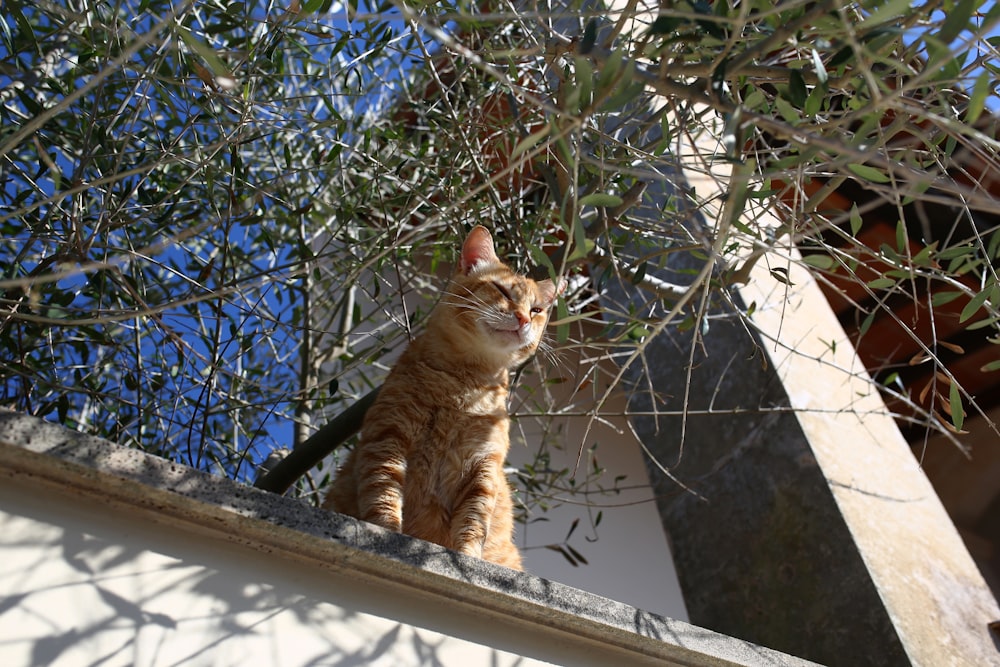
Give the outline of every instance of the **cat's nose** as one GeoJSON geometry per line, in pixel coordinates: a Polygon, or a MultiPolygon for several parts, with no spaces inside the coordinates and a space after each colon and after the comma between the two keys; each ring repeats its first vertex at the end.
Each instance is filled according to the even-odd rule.
{"type": "Polygon", "coordinates": [[[530,318],[526,315],[520,311],[515,311],[515,315],[517,319],[519,326],[522,328],[526,326],[530,323],[530,318]]]}

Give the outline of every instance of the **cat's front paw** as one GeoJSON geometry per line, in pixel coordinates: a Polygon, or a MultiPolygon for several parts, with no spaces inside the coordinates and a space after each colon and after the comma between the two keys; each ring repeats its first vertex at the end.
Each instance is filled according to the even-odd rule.
{"type": "Polygon", "coordinates": [[[457,550],[460,553],[482,559],[484,548],[482,542],[469,542],[459,546],[457,550]]]}
{"type": "Polygon", "coordinates": [[[402,523],[401,518],[395,516],[376,513],[371,513],[362,517],[363,520],[381,527],[394,532],[402,532],[402,523]]]}

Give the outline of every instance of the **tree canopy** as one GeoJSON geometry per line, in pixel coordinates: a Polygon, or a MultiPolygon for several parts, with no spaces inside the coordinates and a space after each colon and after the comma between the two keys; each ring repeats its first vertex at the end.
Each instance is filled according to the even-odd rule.
{"type": "MultiPolygon", "coordinates": [[[[715,304],[727,304],[752,328],[752,308],[732,296],[750,265],[765,258],[779,284],[787,262],[803,262],[822,282],[851,296],[861,334],[903,299],[929,313],[958,304],[958,326],[998,349],[1000,181],[996,124],[1000,8],[988,1],[764,1],[496,3],[296,0],[280,3],[145,0],[7,1],[0,20],[0,405],[246,481],[270,450],[303,441],[319,426],[378,385],[387,368],[381,359],[406,341],[427,310],[403,305],[403,290],[432,294],[469,225],[486,222],[517,269],[573,276],[556,315],[551,347],[586,346],[636,370],[642,392],[643,352],[650,338],[680,330],[706,335],[715,304]],[[875,245],[865,235],[875,214],[892,216],[891,236],[875,245]],[[703,174],[718,185],[706,191],[685,186],[684,174],[703,174]]],[[[872,369],[882,391],[903,405],[901,416],[931,430],[958,433],[979,404],[946,363],[949,342],[934,329],[920,341],[921,362],[931,363],[940,382],[931,393],[901,381],[894,367],[872,369]]],[[[605,394],[603,384],[591,401],[598,419],[605,394]]],[[[980,372],[1000,370],[996,353],[980,372]]]]}

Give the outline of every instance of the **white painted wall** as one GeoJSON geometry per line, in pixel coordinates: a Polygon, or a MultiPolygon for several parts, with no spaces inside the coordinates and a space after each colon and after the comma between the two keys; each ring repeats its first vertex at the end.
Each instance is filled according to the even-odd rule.
{"type": "Polygon", "coordinates": [[[460,667],[483,665],[530,667],[547,663],[490,647],[486,629],[478,631],[485,643],[448,636],[428,626],[447,624],[476,636],[475,619],[456,619],[447,608],[421,609],[414,602],[321,570],[301,570],[259,552],[143,519],[86,499],[45,492],[30,484],[5,480],[0,486],[0,666],[77,667],[83,665],[128,666],[327,665],[418,666],[438,664],[460,667]],[[424,618],[424,623],[394,620],[424,618]]]}
{"type": "Polygon", "coordinates": [[[4,666],[151,665],[271,666],[440,665],[447,667],[570,665],[574,667],[756,665],[806,667],[801,660],[565,586],[488,564],[346,518],[331,516],[300,501],[266,493],[28,417],[0,411],[0,664],[4,666]]]}
{"type": "MultiPolygon", "coordinates": [[[[626,400],[619,390],[600,408],[601,418],[593,420],[586,416],[560,416],[549,425],[553,468],[574,468],[579,448],[597,444],[596,453],[605,485],[611,488],[616,477],[623,477],[620,493],[590,497],[559,494],[570,502],[545,512],[546,521],[519,526],[518,540],[523,552],[525,569],[534,574],[681,621],[688,618],[669,546],[654,500],[641,448],[625,418],[626,400]],[[575,518],[580,522],[570,542],[589,562],[575,568],[560,554],[541,546],[562,541],[575,518]],[[592,531],[590,517],[602,511],[601,523],[592,531]],[[591,504],[589,514],[582,502],[591,504]]],[[[567,381],[548,387],[548,407],[576,414],[595,408],[602,385],[591,381],[594,376],[581,377],[576,374],[591,365],[583,360],[591,351],[569,348],[559,351],[551,377],[565,377],[567,381]],[[574,391],[583,383],[584,389],[574,391]]],[[[517,420],[512,428],[512,446],[508,462],[515,467],[525,461],[544,436],[542,423],[526,417],[517,420]]],[[[523,403],[528,397],[537,395],[537,384],[529,375],[515,394],[515,412],[531,412],[531,406],[523,403]]],[[[612,377],[618,370],[610,361],[600,363],[600,377],[612,377]]],[[[582,479],[590,462],[585,451],[578,473],[582,479]]]]}

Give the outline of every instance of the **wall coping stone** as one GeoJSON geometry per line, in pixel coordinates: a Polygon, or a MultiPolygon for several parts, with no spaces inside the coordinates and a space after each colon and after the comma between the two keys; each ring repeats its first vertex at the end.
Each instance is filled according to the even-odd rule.
{"type": "Polygon", "coordinates": [[[323,511],[300,500],[277,495],[34,418],[0,409],[0,475],[32,480],[43,491],[53,490],[101,499],[118,511],[138,512],[153,520],[273,555],[277,567],[304,566],[342,572],[429,602],[466,606],[480,614],[537,631],[542,625],[555,635],[614,649],[632,664],[802,666],[814,663],[646,611],[523,572],[518,572],[347,517],[323,511]]]}

